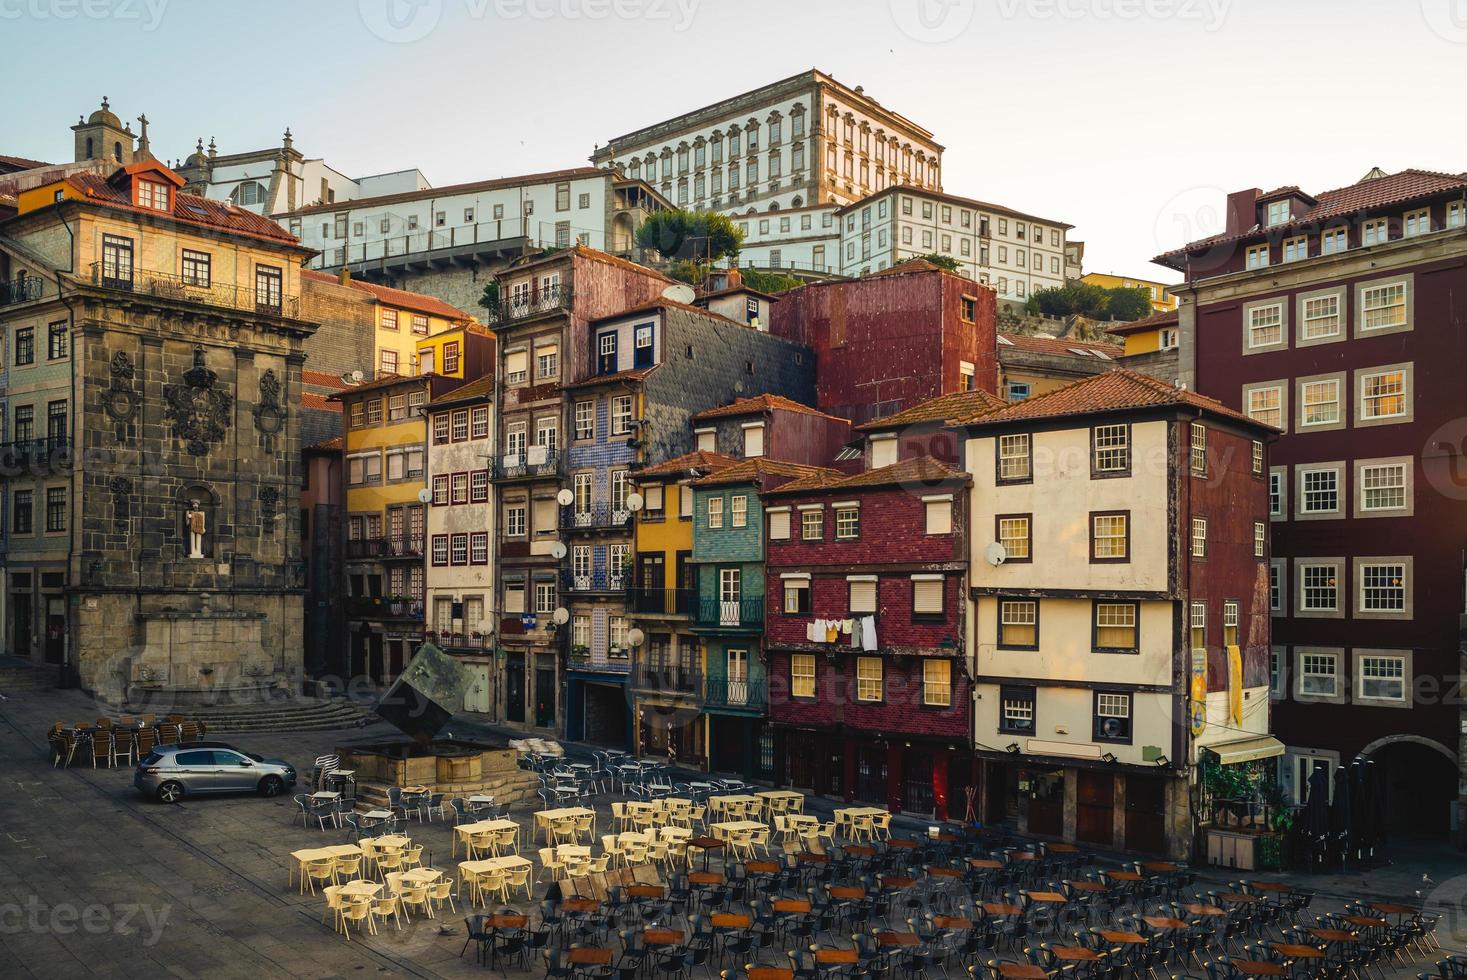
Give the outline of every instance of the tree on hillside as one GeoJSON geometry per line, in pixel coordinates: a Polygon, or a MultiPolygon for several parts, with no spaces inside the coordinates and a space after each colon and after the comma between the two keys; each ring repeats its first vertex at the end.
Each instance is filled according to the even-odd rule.
{"type": "Polygon", "coordinates": [[[499,306],[499,285],[497,279],[492,279],[485,286],[482,294],[478,301],[478,305],[492,311],[497,311],[499,306]]]}
{"type": "Polygon", "coordinates": [[[709,262],[720,258],[737,256],[744,236],[729,216],[718,212],[674,210],[663,210],[650,215],[636,232],[636,243],[643,248],[656,250],[667,258],[709,262]]]}
{"type": "Polygon", "coordinates": [[[1036,290],[1026,301],[1026,311],[1032,315],[1037,314],[1057,318],[1080,315],[1094,319],[1129,321],[1139,319],[1152,313],[1148,291],[1140,288],[1108,288],[1097,285],[1072,281],[1062,286],[1036,290]]]}
{"type": "Polygon", "coordinates": [[[743,284],[751,289],[771,294],[781,293],[802,285],[802,281],[794,277],[779,272],[763,272],[756,269],[747,268],[741,270],[743,284]]]}
{"type": "Polygon", "coordinates": [[[1149,292],[1145,288],[1134,287],[1132,288],[1114,288],[1110,290],[1106,308],[1108,319],[1127,321],[1139,320],[1154,313],[1149,292]]]}
{"type": "Polygon", "coordinates": [[[935,252],[931,252],[915,256],[911,261],[925,261],[953,272],[959,272],[960,264],[956,258],[946,254],[935,252]]]}

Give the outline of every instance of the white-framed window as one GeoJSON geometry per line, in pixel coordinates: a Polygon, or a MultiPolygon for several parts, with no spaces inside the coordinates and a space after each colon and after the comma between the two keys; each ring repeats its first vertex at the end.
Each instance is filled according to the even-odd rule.
{"type": "Polygon", "coordinates": [[[815,658],[814,654],[793,654],[790,661],[791,681],[791,696],[801,698],[814,698],[816,693],[815,658]]]}
{"type": "Polygon", "coordinates": [[[1002,688],[1000,698],[1000,712],[999,727],[1001,732],[1019,734],[1032,734],[1035,729],[1036,714],[1035,705],[1035,692],[1033,688],[1002,688]]]}
{"type": "Polygon", "coordinates": [[[1424,208],[1405,213],[1403,221],[1403,232],[1405,237],[1413,237],[1429,233],[1432,229],[1429,209],[1424,208]]]}
{"type": "Polygon", "coordinates": [[[1269,513],[1272,518],[1284,515],[1284,471],[1280,468],[1273,468],[1269,474],[1269,513]]]}
{"type": "Polygon", "coordinates": [[[572,627],[571,640],[573,647],[579,647],[589,650],[591,639],[591,619],[588,615],[578,614],[572,618],[572,627]]]}
{"type": "Polygon", "coordinates": [[[1318,380],[1300,382],[1300,427],[1332,425],[1341,421],[1341,403],[1340,390],[1341,382],[1338,377],[1318,380]]]}
{"type": "Polygon", "coordinates": [[[1447,204],[1446,213],[1446,228],[1452,228],[1467,227],[1467,202],[1459,201],[1452,201],[1447,204]]]}
{"type": "Polygon", "coordinates": [[[611,417],[611,435],[624,435],[630,432],[633,415],[633,395],[623,395],[613,396],[610,403],[611,417]]]}
{"type": "Polygon", "coordinates": [[[1332,468],[1301,469],[1299,476],[1300,510],[1301,514],[1331,514],[1340,512],[1340,469],[1332,468]]]}
{"type": "Polygon", "coordinates": [[[574,438],[578,440],[594,439],[595,433],[595,402],[591,400],[584,400],[575,402],[574,411],[574,438]]]}
{"type": "Polygon", "coordinates": [[[1286,223],[1291,219],[1291,208],[1288,200],[1270,202],[1267,206],[1267,225],[1271,227],[1286,223]]]}
{"type": "Polygon", "coordinates": [[[1340,295],[1336,293],[1304,299],[1303,306],[1301,333],[1301,340],[1320,340],[1340,336],[1342,328],[1340,302],[1340,295]]]}
{"type": "Polygon", "coordinates": [[[1270,657],[1269,661],[1270,675],[1269,693],[1271,699],[1276,700],[1283,698],[1286,692],[1285,681],[1285,662],[1286,650],[1281,647],[1275,646],[1270,648],[1270,657]]]}
{"type": "Polygon", "coordinates": [[[1300,586],[1299,609],[1306,612],[1335,612],[1339,610],[1338,591],[1339,566],[1335,564],[1312,563],[1307,561],[1297,563],[1300,586]]]}
{"type": "Polygon", "coordinates": [[[1408,500],[1408,473],[1407,464],[1403,462],[1362,463],[1359,468],[1357,482],[1359,489],[1361,511],[1375,513],[1407,510],[1408,500]]]}
{"type": "Polygon", "coordinates": [[[523,504],[512,504],[506,507],[506,517],[505,521],[506,535],[510,537],[524,537],[527,532],[527,507],[523,504]]]}
{"type": "Polygon", "coordinates": [[[1097,473],[1125,472],[1130,467],[1129,427],[1125,424],[1095,426],[1092,432],[1092,466],[1097,473]]]}
{"type": "Polygon", "coordinates": [[[999,542],[1004,546],[1007,560],[1028,560],[1031,556],[1031,518],[1027,515],[1001,516],[997,521],[999,542]]]}
{"type": "Polygon", "coordinates": [[[998,622],[998,647],[1005,648],[1031,649],[1037,647],[1038,625],[1038,602],[1033,600],[1000,600],[998,622]]]}
{"type": "Polygon", "coordinates": [[[1264,443],[1260,440],[1252,440],[1251,445],[1251,473],[1256,476],[1263,474],[1265,461],[1264,450],[1264,443]]]}
{"type": "Polygon", "coordinates": [[[1189,625],[1190,649],[1196,651],[1205,650],[1206,646],[1207,618],[1207,608],[1205,602],[1195,601],[1190,604],[1189,625]]]}
{"type": "Polygon", "coordinates": [[[1192,474],[1206,477],[1207,473],[1207,429],[1203,424],[1194,422],[1190,424],[1190,464],[1192,474]]]}
{"type": "Polygon", "coordinates": [[[945,659],[935,658],[926,658],[923,665],[923,701],[925,705],[946,707],[952,705],[952,680],[951,663],[945,659]]]}
{"type": "Polygon", "coordinates": [[[1405,613],[1409,608],[1408,591],[1408,572],[1404,563],[1387,563],[1361,562],[1358,566],[1358,611],[1364,613],[1405,613]]]}
{"type": "Polygon", "coordinates": [[[730,505],[731,527],[736,528],[742,528],[747,526],[747,515],[748,499],[747,495],[735,495],[730,498],[730,505]]]}
{"type": "Polygon", "coordinates": [[[1389,225],[1388,220],[1383,218],[1364,221],[1362,228],[1362,245],[1367,246],[1382,244],[1389,240],[1389,225]]]}
{"type": "Polygon", "coordinates": [[[1407,658],[1403,655],[1357,652],[1357,659],[1358,699],[1371,701],[1406,702],[1408,689],[1407,678],[1408,669],[1407,658]]]}
{"type": "Polygon", "coordinates": [[[1129,531],[1128,522],[1128,515],[1124,513],[1092,514],[1092,535],[1091,558],[1098,560],[1125,560],[1128,556],[1129,531]]]}
{"type": "Polygon", "coordinates": [[[1338,697],[1340,692],[1340,655],[1334,652],[1316,651],[1304,651],[1299,654],[1299,695],[1307,697],[1338,697]]]}
{"type": "Polygon", "coordinates": [[[724,502],[722,496],[710,496],[707,500],[707,524],[710,529],[721,529],[723,525],[723,510],[724,502]]]}
{"type": "Polygon", "coordinates": [[[551,346],[537,349],[536,353],[537,373],[537,379],[548,379],[558,377],[559,360],[558,355],[558,347],[551,346]]]}
{"type": "Polygon", "coordinates": [[[1384,371],[1363,373],[1359,375],[1360,415],[1361,420],[1376,420],[1403,417],[1408,413],[1409,397],[1406,372],[1403,368],[1384,371]]]}
{"type": "Polygon", "coordinates": [[[528,378],[528,370],[529,356],[528,351],[522,349],[507,352],[505,356],[505,383],[510,384],[517,384],[524,383],[528,378]]]}
{"type": "Polygon", "coordinates": [[[1284,604],[1286,573],[1286,559],[1271,559],[1269,566],[1269,606],[1272,613],[1281,614],[1285,612],[1284,604]]]}
{"type": "Polygon", "coordinates": [[[547,615],[554,612],[557,604],[557,590],[554,582],[536,581],[534,590],[535,598],[535,612],[540,615],[547,615]]]}
{"type": "Polygon", "coordinates": [[[1285,240],[1283,244],[1283,262],[1288,263],[1308,258],[1309,254],[1308,238],[1304,236],[1297,236],[1285,240]]]}
{"type": "Polygon", "coordinates": [[[857,700],[863,702],[880,702],[884,697],[883,683],[883,660],[879,657],[858,657],[856,665],[857,669],[857,700]]]}
{"type": "Polygon", "coordinates": [[[1321,234],[1321,254],[1328,255],[1344,252],[1348,249],[1348,229],[1343,227],[1337,227],[1324,230],[1321,234]]]}
{"type": "Polygon", "coordinates": [[[1191,523],[1191,556],[1198,559],[1205,558],[1207,551],[1207,519],[1203,517],[1193,517],[1191,523]]]}
{"type": "Polygon", "coordinates": [[[1255,558],[1263,558],[1266,554],[1267,532],[1267,526],[1265,522],[1254,522],[1253,527],[1253,552],[1255,558]]]}
{"type": "Polygon", "coordinates": [[[1249,247],[1246,252],[1246,268],[1251,270],[1268,267],[1270,259],[1270,247],[1265,244],[1249,247]]]}
{"type": "Polygon", "coordinates": [[[835,537],[836,541],[847,540],[853,540],[860,536],[860,511],[858,506],[837,506],[835,510],[835,537]]]}
{"type": "Polygon", "coordinates": [[[1094,607],[1094,646],[1097,651],[1110,651],[1133,652],[1139,650],[1137,611],[1137,604],[1129,602],[1095,602],[1094,607]]]}
{"type": "Polygon", "coordinates": [[[1031,475],[1030,444],[1030,435],[1026,433],[999,436],[998,442],[999,479],[1005,481],[1015,481],[1029,479],[1031,475]]]}
{"type": "Polygon", "coordinates": [[[1276,346],[1283,343],[1283,303],[1272,303],[1248,308],[1247,339],[1249,348],[1253,349],[1276,346]]]}
{"type": "Polygon", "coordinates": [[[1251,418],[1277,428],[1282,428],[1283,416],[1283,386],[1253,387],[1247,390],[1247,399],[1246,412],[1251,418]]]}
{"type": "Polygon", "coordinates": [[[801,539],[807,541],[817,541],[823,539],[824,515],[823,509],[817,507],[800,510],[801,539]]]}
{"type": "Polygon", "coordinates": [[[1407,286],[1405,282],[1393,282],[1363,287],[1360,291],[1360,332],[1366,332],[1407,326],[1407,286]]]}

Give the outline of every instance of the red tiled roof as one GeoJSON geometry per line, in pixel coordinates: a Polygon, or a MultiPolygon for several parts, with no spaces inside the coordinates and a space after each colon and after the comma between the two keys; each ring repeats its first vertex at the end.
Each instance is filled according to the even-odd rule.
{"type": "Polygon", "coordinates": [[[435,375],[428,374],[416,375],[388,375],[365,381],[360,384],[335,392],[327,397],[334,400],[340,399],[347,395],[354,395],[361,392],[381,389],[411,382],[423,382],[426,388],[430,381],[435,375]]]}
{"type": "Polygon", "coordinates": [[[1159,312],[1138,320],[1122,323],[1107,327],[1107,333],[1118,336],[1124,336],[1157,328],[1176,325],[1179,321],[1179,312],[1175,310],[1159,312]]]}
{"type": "Polygon", "coordinates": [[[335,374],[307,369],[302,369],[302,384],[331,388],[337,390],[342,390],[353,386],[340,376],[335,374]]]}
{"type": "MultiPolygon", "coordinates": [[[[1467,173],[1454,174],[1416,169],[1406,169],[1394,174],[1363,180],[1347,186],[1323,192],[1316,197],[1314,206],[1298,215],[1288,223],[1271,227],[1268,232],[1277,234],[1296,227],[1320,225],[1334,219],[1370,212],[1423,198],[1467,189],[1467,173]]],[[[1158,264],[1171,265],[1164,259],[1183,257],[1186,253],[1252,237],[1264,231],[1257,223],[1249,228],[1238,232],[1221,234],[1198,240],[1153,258],[1158,264]]]]}
{"type": "Polygon", "coordinates": [[[976,390],[955,392],[939,396],[889,416],[855,426],[856,430],[864,432],[878,431],[929,422],[947,422],[952,420],[967,419],[1006,407],[1008,402],[988,392],[978,389],[976,390]]]}
{"type": "Polygon", "coordinates": [[[494,392],[494,374],[486,374],[478,378],[452,390],[439,395],[427,403],[431,405],[442,405],[457,402],[490,398],[494,392]]]}
{"type": "MultiPolygon", "coordinates": [[[[353,278],[348,280],[347,286],[372,295],[381,303],[457,321],[469,320],[470,315],[443,301],[428,295],[381,285],[353,278]]],[[[308,269],[301,269],[302,279],[324,283],[341,284],[337,276],[308,269]]]]}
{"type": "Polygon", "coordinates": [[[919,258],[914,258],[896,264],[888,268],[877,270],[867,274],[862,278],[871,278],[912,273],[937,272],[948,272],[954,275],[959,275],[928,260],[919,258]]]}
{"type": "Polygon", "coordinates": [[[695,470],[714,472],[739,463],[734,457],[720,453],[698,450],[637,471],[633,477],[639,481],[648,477],[675,476],[695,470]]]}
{"type": "Polygon", "coordinates": [[[312,444],[302,447],[307,450],[326,451],[341,451],[344,447],[344,436],[337,436],[312,444]]]}
{"type": "Polygon", "coordinates": [[[607,172],[588,166],[555,171],[491,179],[357,199],[344,202],[331,202],[309,205],[287,213],[295,216],[325,211],[337,211],[365,207],[373,207],[393,203],[483,192],[531,184],[544,183],[609,174],[607,172]]]}
{"type": "Polygon", "coordinates": [[[765,456],[742,460],[694,482],[694,486],[708,486],[760,482],[763,478],[771,476],[801,479],[823,473],[839,474],[835,471],[813,466],[769,459],[765,456]]]}
{"type": "Polygon", "coordinates": [[[740,323],[722,314],[717,313],[703,307],[679,302],[665,298],[661,298],[591,321],[597,323],[624,318],[661,309],[676,309],[694,313],[716,321],[722,321],[743,328],[748,328],[747,324],[740,323]]]}
{"type": "MultiPolygon", "coordinates": [[[[1081,354],[1076,354],[1076,350],[1098,352],[1110,358],[1120,357],[1123,353],[1125,348],[1116,344],[1101,342],[1092,342],[1018,334],[1005,334],[999,336],[1014,348],[1039,353],[1067,356],[1089,356],[1081,354]]],[[[1000,351],[1003,345],[1000,341],[1000,351]]]]}
{"type": "Polygon", "coordinates": [[[303,391],[300,395],[301,408],[305,408],[330,411],[340,413],[342,409],[340,403],[328,400],[328,397],[315,392],[303,391]]]}
{"type": "Polygon", "coordinates": [[[626,381],[641,381],[661,365],[654,365],[649,367],[629,369],[612,374],[594,376],[579,382],[564,384],[560,385],[561,390],[570,390],[626,381]]]}
{"type": "Polygon", "coordinates": [[[1275,430],[1212,399],[1117,366],[1111,370],[1012,404],[999,411],[964,421],[965,425],[979,427],[1024,421],[1115,412],[1136,409],[1173,407],[1198,409],[1207,413],[1269,431],[1275,430]]]}
{"type": "Polygon", "coordinates": [[[0,165],[11,167],[22,170],[40,168],[50,166],[50,164],[45,162],[11,155],[0,154],[0,165]]]}
{"type": "MultiPolygon", "coordinates": [[[[276,222],[227,203],[180,192],[174,195],[174,207],[167,217],[184,224],[196,225],[296,245],[299,241],[276,222]]],[[[117,209],[157,217],[163,216],[163,212],[134,205],[126,188],[116,186],[107,178],[92,172],[78,172],[63,178],[89,201],[117,209]]]]}
{"type": "Polygon", "coordinates": [[[908,458],[887,466],[847,475],[831,470],[823,470],[816,474],[781,485],[768,494],[785,494],[820,491],[841,491],[895,486],[926,487],[945,481],[968,481],[968,473],[953,468],[930,456],[908,458]]]}
{"type": "Polygon", "coordinates": [[[848,422],[847,420],[821,412],[811,407],[782,396],[771,394],[764,394],[758,396],[741,399],[730,404],[705,410],[696,414],[691,419],[696,422],[704,420],[752,415],[774,410],[783,410],[848,422]]]}

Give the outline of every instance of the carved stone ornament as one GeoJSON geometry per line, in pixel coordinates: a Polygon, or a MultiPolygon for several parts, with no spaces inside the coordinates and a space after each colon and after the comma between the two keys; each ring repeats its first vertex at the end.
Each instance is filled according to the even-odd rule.
{"type": "Polygon", "coordinates": [[[183,373],[182,384],[166,385],[163,390],[167,405],[165,416],[172,426],[174,436],[184,442],[189,453],[194,456],[206,456],[212,444],[222,440],[228,428],[233,401],[232,396],[216,387],[217,374],[205,366],[203,348],[195,346],[192,367],[183,373]]]}
{"type": "Polygon", "coordinates": [[[114,422],[129,422],[137,414],[139,398],[134,387],[135,371],[131,358],[125,351],[117,351],[110,362],[110,381],[109,386],[103,397],[103,409],[114,422]]]}
{"type": "Polygon", "coordinates": [[[280,496],[278,488],[268,486],[260,489],[259,496],[262,528],[267,532],[273,532],[275,525],[280,496]]]}
{"type": "Polygon", "coordinates": [[[259,399],[253,413],[256,427],[261,432],[267,435],[277,434],[284,425],[286,414],[281,402],[282,386],[273,369],[267,369],[259,379],[259,399]]]}

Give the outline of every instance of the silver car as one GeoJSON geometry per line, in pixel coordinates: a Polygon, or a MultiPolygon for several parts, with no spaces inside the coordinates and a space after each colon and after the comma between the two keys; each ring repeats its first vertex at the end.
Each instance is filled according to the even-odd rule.
{"type": "Polygon", "coordinates": [[[138,762],[135,771],[134,786],[141,792],[165,803],[174,803],[186,795],[237,792],[255,792],[267,797],[276,796],[293,786],[297,780],[296,769],[284,760],[264,758],[219,742],[199,742],[159,746],[138,762]]]}

